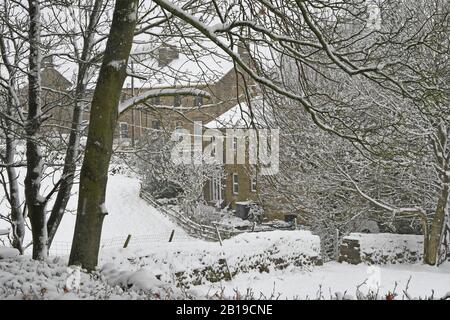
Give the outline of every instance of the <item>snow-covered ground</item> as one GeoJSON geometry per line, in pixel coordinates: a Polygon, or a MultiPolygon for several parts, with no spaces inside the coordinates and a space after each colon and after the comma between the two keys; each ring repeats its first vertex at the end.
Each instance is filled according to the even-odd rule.
{"type": "MultiPolygon", "coordinates": [[[[102,242],[103,248],[115,248],[120,247],[124,243],[127,236],[131,233],[132,237],[129,245],[135,247],[144,247],[154,242],[168,242],[172,230],[176,230],[172,241],[185,241],[193,239],[186,234],[183,229],[172,222],[144,200],[139,197],[140,184],[136,178],[132,178],[121,175],[113,175],[109,177],[106,198],[106,207],[109,214],[105,217],[102,234],[102,242]]],[[[63,219],[60,227],[55,237],[55,244],[54,253],[62,254],[69,248],[73,237],[73,233],[75,222],[75,213],[69,213],[63,219]]],[[[70,204],[71,208],[76,208],[77,196],[72,196],[70,204]]]]}
{"type": "Polygon", "coordinates": [[[410,298],[430,298],[434,294],[434,298],[440,298],[450,293],[450,262],[438,268],[419,264],[411,265],[392,265],[372,267],[363,264],[357,265],[352,265],[344,263],[330,262],[309,271],[303,271],[296,269],[276,271],[270,273],[258,273],[254,272],[238,275],[231,281],[224,281],[220,283],[203,285],[195,287],[199,294],[229,298],[236,298],[236,292],[240,292],[240,297],[244,297],[249,288],[254,298],[260,297],[286,299],[328,299],[335,298],[337,293],[349,295],[349,298],[356,298],[358,285],[360,292],[367,294],[371,288],[379,294],[379,298],[383,299],[389,292],[397,294],[396,299],[407,299],[404,290],[408,293],[410,298]]]}
{"type": "Polygon", "coordinates": [[[314,250],[309,252],[307,248],[314,240],[308,236],[296,235],[295,231],[262,232],[258,238],[258,234],[243,234],[234,239],[225,240],[223,248],[216,243],[181,243],[170,245],[161,244],[151,249],[105,251],[102,256],[102,262],[114,261],[119,267],[130,270],[150,269],[161,279],[174,283],[178,283],[174,273],[185,271],[184,277],[189,277],[189,269],[196,268],[200,271],[203,264],[217,267],[217,258],[222,257],[226,258],[233,275],[237,268],[246,270],[235,274],[231,281],[222,280],[213,283],[205,279],[198,285],[192,276],[189,288],[195,297],[231,299],[331,299],[344,297],[351,299],[377,295],[378,299],[385,299],[388,294],[395,294],[395,299],[425,299],[432,298],[439,299],[450,294],[450,262],[437,267],[433,267],[421,264],[393,264],[370,266],[365,264],[353,265],[345,263],[328,262],[321,266],[296,267],[291,264],[285,269],[275,268],[269,263],[270,259],[264,256],[264,250],[276,258],[288,260],[298,252],[305,252],[314,257],[314,250]],[[246,261],[252,261],[252,257],[262,257],[270,267],[263,271],[247,267],[246,261]],[[268,245],[269,240],[273,243],[274,247],[268,245]],[[247,241],[251,242],[249,247],[247,241]]]}
{"type": "MultiPolygon", "coordinates": [[[[0,261],[0,298],[42,298],[46,299],[65,298],[113,298],[134,299],[187,297],[192,298],[232,298],[327,299],[338,296],[357,297],[357,287],[365,294],[371,288],[377,287],[380,298],[395,290],[398,299],[405,298],[404,289],[412,297],[432,297],[439,298],[450,292],[450,263],[445,264],[439,268],[420,265],[392,265],[372,267],[362,264],[357,266],[332,262],[319,266],[305,268],[289,266],[282,270],[269,268],[269,273],[251,269],[236,274],[231,281],[210,282],[205,280],[200,284],[191,285],[189,291],[181,293],[175,286],[174,276],[171,282],[156,280],[156,275],[166,272],[177,272],[180,267],[180,261],[173,261],[178,256],[188,266],[196,265],[193,259],[204,254],[199,264],[211,260],[213,255],[233,256],[228,261],[238,261],[236,254],[240,250],[250,257],[254,249],[256,257],[263,248],[244,246],[244,241],[258,242],[265,247],[272,237],[274,243],[281,243],[290,257],[298,246],[280,240],[297,241],[295,236],[284,236],[282,232],[274,233],[267,237],[247,239],[245,235],[237,242],[227,247],[236,249],[223,250],[218,243],[209,243],[189,237],[184,231],[139,197],[139,180],[121,175],[114,175],[109,178],[106,200],[106,205],[109,212],[104,224],[100,265],[101,269],[94,275],[81,274],[81,287],[77,292],[64,289],[73,271],[66,267],[66,257],[44,263],[32,261],[26,256],[0,261]],[[132,235],[130,246],[127,250],[120,249],[128,234],[132,235]],[[171,230],[175,230],[174,244],[167,244],[171,230]],[[156,287],[152,294],[142,291],[150,286],[156,287]],[[160,261],[162,265],[157,268],[155,261],[160,261]],[[192,255],[181,252],[192,250],[192,255]],[[140,263],[127,263],[134,260],[140,263]]],[[[53,255],[64,256],[70,248],[76,215],[68,213],[63,220],[54,242],[53,255]]],[[[70,200],[69,208],[76,209],[77,198],[75,194],[70,200]]],[[[231,264],[229,269],[233,270],[236,266],[231,264]]]]}
{"type": "MultiPolygon", "coordinates": [[[[174,236],[172,241],[189,241],[194,240],[185,233],[183,229],[173,223],[156,209],[139,197],[140,184],[138,179],[129,177],[122,175],[109,175],[106,199],[106,206],[108,213],[105,219],[102,234],[102,244],[103,248],[118,248],[122,246],[129,234],[132,235],[130,246],[135,247],[142,247],[149,246],[154,242],[167,242],[173,229],[175,231],[174,236]]],[[[69,253],[73,234],[76,217],[75,212],[78,198],[76,192],[79,185],[75,185],[73,191],[74,193],[68,204],[68,211],[63,218],[60,226],[55,236],[50,255],[65,255],[69,253]]],[[[43,188],[45,190],[50,188],[52,181],[44,181],[43,188]]],[[[31,240],[31,232],[27,231],[25,243],[31,240]]],[[[4,222],[0,222],[0,230],[9,226],[4,222]]],[[[5,202],[0,206],[0,210],[7,210],[5,202]]]]}

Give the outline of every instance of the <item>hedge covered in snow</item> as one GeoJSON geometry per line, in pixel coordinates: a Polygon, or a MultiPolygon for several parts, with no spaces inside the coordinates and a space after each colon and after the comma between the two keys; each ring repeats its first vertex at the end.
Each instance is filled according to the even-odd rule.
{"type": "Polygon", "coordinates": [[[0,260],[4,259],[13,258],[17,257],[19,255],[19,251],[17,249],[1,246],[0,247],[0,260]]]}
{"type": "Polygon", "coordinates": [[[200,247],[197,241],[160,244],[152,248],[146,249],[140,252],[134,252],[130,250],[118,250],[112,260],[116,263],[132,264],[135,268],[146,267],[153,271],[159,279],[168,282],[185,285],[191,284],[196,285],[205,281],[214,282],[222,280],[229,280],[233,276],[239,273],[252,271],[267,272],[283,269],[289,266],[305,268],[321,264],[320,249],[320,240],[318,236],[313,235],[308,231],[273,231],[270,232],[245,233],[223,241],[223,247],[217,242],[203,243],[200,247]]]}
{"type": "Polygon", "coordinates": [[[403,263],[414,263],[420,261],[423,255],[423,236],[419,235],[406,235],[383,233],[374,234],[352,233],[348,236],[344,237],[340,249],[339,261],[353,264],[357,264],[362,262],[370,264],[403,263]]]}
{"type": "Polygon", "coordinates": [[[87,273],[76,267],[68,267],[66,260],[58,258],[43,262],[33,260],[28,256],[19,256],[14,258],[7,258],[0,260],[0,300],[9,299],[35,300],[86,299],[180,299],[190,298],[186,292],[157,280],[154,275],[147,271],[143,270],[130,271],[126,270],[117,270],[113,264],[104,265],[102,269],[92,273],[87,273]]]}

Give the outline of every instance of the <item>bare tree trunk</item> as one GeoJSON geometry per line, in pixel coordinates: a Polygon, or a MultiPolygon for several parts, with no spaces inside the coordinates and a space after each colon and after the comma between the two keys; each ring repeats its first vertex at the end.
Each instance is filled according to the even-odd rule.
{"type": "Polygon", "coordinates": [[[113,137],[118,115],[118,107],[123,84],[126,76],[126,68],[132,44],[137,17],[138,0],[116,0],[112,24],[106,47],[105,53],[98,80],[92,101],[88,136],[85,154],[80,176],[80,185],[76,224],[69,262],[73,265],[79,265],[89,270],[93,270],[97,264],[100,242],[103,220],[107,213],[105,209],[105,196],[109,163],[112,152],[113,137]]]}
{"type": "Polygon", "coordinates": [[[53,206],[52,211],[47,223],[48,235],[48,248],[50,248],[54,237],[65,212],[72,188],[76,169],[76,163],[79,153],[81,130],[81,126],[84,104],[81,100],[85,97],[88,75],[90,66],[88,62],[90,58],[93,47],[94,34],[96,26],[100,17],[103,0],[96,0],[93,7],[84,41],[76,87],[74,108],[73,112],[71,129],[61,182],[58,193],[53,206]]]}
{"type": "Polygon", "coordinates": [[[447,178],[443,184],[442,191],[440,196],[436,210],[430,228],[430,232],[424,244],[425,249],[424,254],[424,263],[431,265],[435,265],[437,262],[439,251],[441,245],[444,228],[444,226],[446,219],[448,202],[449,192],[449,182],[447,178]]]}
{"type": "MultiPolygon", "coordinates": [[[[9,204],[11,208],[11,221],[13,236],[12,246],[17,249],[23,254],[23,241],[25,233],[25,221],[21,207],[18,180],[19,176],[14,166],[7,166],[6,170],[8,178],[9,194],[9,204]]],[[[15,160],[15,153],[16,143],[14,135],[15,135],[13,125],[10,120],[6,119],[4,121],[5,143],[6,143],[5,158],[5,162],[9,164],[13,164],[15,160]]],[[[12,116],[10,100],[8,103],[7,112],[8,116],[12,116]]]]}
{"type": "Polygon", "coordinates": [[[41,82],[41,77],[40,73],[41,65],[40,38],[41,25],[40,18],[40,6],[39,1],[33,0],[28,0],[29,8],[29,70],[28,81],[29,79],[28,115],[25,128],[26,132],[26,143],[27,173],[25,179],[25,197],[32,229],[33,247],[32,259],[43,260],[47,259],[47,232],[45,212],[46,201],[40,194],[41,181],[43,172],[43,160],[39,144],[39,133],[42,121],[41,82]]]}
{"type": "Polygon", "coordinates": [[[436,167],[439,168],[438,172],[441,188],[436,208],[431,223],[428,227],[429,231],[428,235],[425,235],[424,248],[424,263],[431,265],[438,263],[439,254],[445,229],[445,226],[448,213],[449,190],[450,178],[448,174],[449,170],[450,160],[448,145],[449,130],[446,124],[440,124],[436,135],[432,136],[431,141],[433,146],[436,163],[436,167]]]}
{"type": "MultiPolygon", "coordinates": [[[[1,58],[9,77],[6,111],[7,115],[10,119],[4,117],[3,131],[4,129],[6,147],[4,161],[8,164],[14,164],[16,152],[16,143],[17,137],[16,133],[17,125],[10,120],[14,118],[14,109],[19,110],[20,108],[20,102],[14,88],[16,84],[15,77],[16,72],[7,53],[7,49],[3,34],[0,34],[0,44],[1,58]]],[[[12,246],[17,249],[23,255],[23,242],[25,234],[25,222],[24,211],[21,210],[21,206],[18,180],[19,176],[14,166],[10,166],[6,168],[8,178],[9,192],[9,202],[11,209],[11,221],[13,236],[12,246]]]]}
{"type": "MultiPolygon", "coordinates": [[[[9,189],[9,201],[11,208],[11,221],[12,225],[13,237],[12,246],[17,249],[18,249],[21,254],[23,254],[23,242],[25,234],[25,221],[21,207],[19,192],[19,188],[18,181],[19,176],[17,173],[15,168],[12,166],[6,168],[7,173],[8,177],[9,189]]],[[[10,121],[6,121],[7,123],[7,130],[10,131],[6,133],[6,157],[7,163],[13,163],[15,154],[15,141],[11,134],[13,129],[10,121]]]]}

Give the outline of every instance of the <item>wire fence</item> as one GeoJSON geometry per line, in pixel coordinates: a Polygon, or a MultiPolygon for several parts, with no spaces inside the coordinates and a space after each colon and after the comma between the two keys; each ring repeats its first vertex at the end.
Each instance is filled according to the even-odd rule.
{"type": "MultiPolygon", "coordinates": [[[[161,205],[147,192],[141,189],[140,193],[140,197],[157,209],[174,223],[186,232],[189,236],[177,236],[175,231],[175,241],[194,241],[200,239],[210,241],[218,241],[223,239],[227,239],[236,235],[250,231],[224,229],[217,226],[206,225],[200,224],[192,220],[183,214],[172,209],[161,205]]],[[[174,230],[168,233],[162,233],[149,235],[131,236],[129,243],[127,243],[127,247],[142,249],[148,248],[155,245],[155,243],[163,243],[172,240],[171,234],[174,230]]],[[[54,241],[49,252],[49,256],[66,256],[70,254],[71,242],[58,241],[54,241]]],[[[115,237],[101,240],[100,249],[116,249],[123,248],[127,239],[127,235],[122,237],[115,237]]]]}
{"type": "MultiPolygon", "coordinates": [[[[173,222],[184,230],[183,235],[177,234],[174,229],[170,232],[147,235],[131,236],[131,237],[126,247],[140,249],[150,248],[157,243],[166,243],[170,240],[179,241],[195,241],[196,238],[211,241],[219,241],[219,233],[221,239],[227,239],[244,231],[232,231],[196,223],[184,215],[169,208],[162,206],[153,199],[149,193],[141,190],[140,197],[159,210],[164,215],[168,217],[173,222]],[[172,240],[172,232],[175,232],[175,236],[172,240]]],[[[49,256],[66,256],[70,254],[71,246],[71,242],[61,241],[54,241],[49,251],[49,256]]],[[[122,237],[115,237],[101,240],[100,249],[116,249],[123,248],[127,239],[127,235],[122,237]]]]}
{"type": "Polygon", "coordinates": [[[194,221],[185,215],[179,212],[167,207],[160,205],[157,201],[153,199],[152,195],[148,192],[142,189],[141,189],[140,193],[140,197],[146,201],[155,208],[156,208],[184,230],[188,234],[199,239],[210,241],[219,241],[219,238],[223,239],[227,239],[239,234],[244,233],[250,231],[236,230],[224,229],[217,226],[206,225],[198,223],[194,221]]]}
{"type": "MultiPolygon", "coordinates": [[[[140,249],[150,248],[158,243],[166,243],[171,239],[171,235],[174,230],[168,233],[163,233],[150,235],[134,236],[132,234],[127,244],[127,248],[140,249]]],[[[50,249],[49,254],[51,256],[65,256],[69,255],[72,243],[64,241],[54,241],[50,249]]],[[[123,248],[127,240],[128,236],[122,237],[115,237],[101,240],[100,248],[101,250],[108,249],[116,249],[123,248]]],[[[194,239],[185,237],[179,238],[176,237],[176,231],[175,236],[176,241],[193,241],[194,239]]]]}

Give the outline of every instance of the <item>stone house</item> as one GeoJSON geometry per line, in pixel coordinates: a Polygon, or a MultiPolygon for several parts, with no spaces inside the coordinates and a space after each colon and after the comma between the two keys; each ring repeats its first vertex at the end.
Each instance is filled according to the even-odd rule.
{"type": "Polygon", "coordinates": [[[210,99],[199,96],[164,96],[154,98],[144,104],[126,111],[120,115],[117,134],[117,139],[123,143],[133,146],[147,130],[162,130],[170,132],[179,127],[193,131],[193,121],[200,121],[204,124],[209,122],[235,105],[244,91],[244,82],[230,58],[224,55],[209,52],[203,56],[184,52],[180,45],[171,45],[165,44],[149,51],[144,48],[136,48],[131,57],[133,73],[148,75],[151,72],[151,77],[144,80],[137,78],[127,78],[123,92],[123,99],[133,96],[151,89],[162,89],[187,88],[200,89],[209,93],[210,99]]]}
{"type": "Polygon", "coordinates": [[[240,103],[234,106],[205,125],[207,129],[219,130],[223,134],[224,138],[223,148],[224,168],[223,176],[219,177],[213,177],[210,182],[205,188],[205,199],[212,204],[220,203],[224,206],[228,206],[240,213],[247,208],[250,203],[260,203],[259,196],[258,169],[256,165],[250,164],[249,157],[249,146],[250,140],[247,138],[240,138],[239,134],[233,135],[238,132],[233,130],[241,130],[244,134],[248,129],[253,130],[253,127],[249,124],[253,121],[255,128],[261,128],[257,120],[258,116],[256,110],[259,104],[258,97],[252,100],[253,119],[250,118],[249,108],[247,103],[240,103]],[[233,158],[233,162],[226,161],[226,157],[233,158]],[[242,142],[242,146],[238,145],[242,142]]]}
{"type": "MultiPolygon", "coordinates": [[[[180,127],[193,132],[193,121],[201,121],[206,129],[215,128],[223,131],[229,128],[243,128],[242,123],[248,114],[242,112],[247,107],[242,96],[245,89],[242,76],[228,57],[215,56],[214,60],[210,56],[196,57],[196,63],[192,63],[192,57],[182,52],[174,45],[164,45],[152,50],[135,49],[131,57],[131,72],[137,77],[128,77],[124,85],[122,96],[123,100],[155,88],[194,88],[206,91],[211,95],[209,99],[196,96],[166,96],[153,98],[143,104],[129,109],[119,116],[114,142],[121,147],[133,147],[148,130],[162,130],[169,133],[180,127]],[[150,81],[139,74],[146,74],[147,69],[154,73],[150,81]],[[143,51],[146,58],[139,57],[143,51]],[[206,70],[201,66],[208,67],[206,70]]],[[[259,203],[258,181],[254,168],[248,164],[248,153],[245,164],[225,164],[223,177],[212,177],[204,189],[204,198],[212,205],[220,204],[235,209],[247,205],[250,201],[259,203]]],[[[70,90],[72,85],[53,65],[47,65],[43,73],[43,85],[63,91],[70,90]]],[[[61,105],[53,111],[52,122],[59,125],[62,131],[70,127],[72,113],[71,108],[61,105]]],[[[84,124],[88,125],[89,109],[83,113],[84,124]]],[[[256,87],[250,86],[250,92],[256,96],[256,87]]],[[[239,49],[240,56],[245,57],[243,50],[239,49]]],[[[247,85],[252,82],[245,79],[247,85]]],[[[224,151],[228,150],[225,143],[224,151]]]]}

